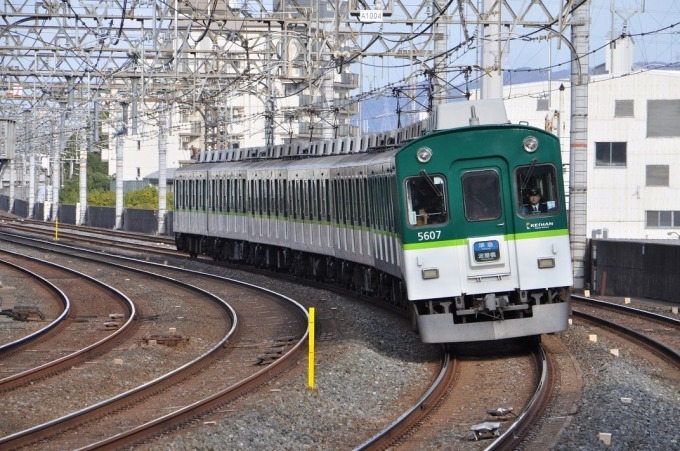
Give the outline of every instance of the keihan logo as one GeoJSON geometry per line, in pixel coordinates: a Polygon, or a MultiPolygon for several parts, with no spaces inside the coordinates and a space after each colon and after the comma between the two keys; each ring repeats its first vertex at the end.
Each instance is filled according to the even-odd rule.
{"type": "Polygon", "coordinates": [[[525,224],[527,229],[529,230],[533,229],[534,230],[538,230],[547,229],[555,225],[552,221],[546,222],[540,222],[532,223],[527,221],[525,224]]]}

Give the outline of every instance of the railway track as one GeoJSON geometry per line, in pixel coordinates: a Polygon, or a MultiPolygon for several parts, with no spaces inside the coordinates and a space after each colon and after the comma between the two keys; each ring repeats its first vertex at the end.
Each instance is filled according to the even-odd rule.
{"type": "Polygon", "coordinates": [[[19,230],[23,227],[30,226],[32,231],[53,237],[56,235],[61,236],[64,234],[84,237],[90,235],[98,237],[106,237],[119,242],[122,240],[133,241],[158,245],[175,246],[174,237],[159,235],[153,235],[131,232],[120,230],[114,230],[62,223],[47,222],[26,218],[19,218],[0,212],[0,218],[3,226],[19,230]]]}
{"type": "Polygon", "coordinates": [[[533,352],[517,354],[512,360],[495,358],[461,359],[452,354],[445,354],[440,374],[422,398],[398,419],[355,450],[410,449],[439,449],[451,447],[455,442],[468,449],[486,449],[495,450],[516,449],[540,417],[553,392],[555,371],[547,354],[540,348],[535,348],[533,352]],[[513,367],[513,374],[507,373],[509,362],[513,367]],[[504,375],[502,384],[498,384],[500,374],[504,375]],[[506,401],[504,405],[496,404],[502,399],[506,401]]]}
{"type": "MultiPolygon", "coordinates": [[[[90,404],[79,410],[5,436],[0,441],[1,447],[9,449],[27,446],[49,438],[51,444],[60,448],[87,447],[99,443],[125,444],[177,425],[188,418],[227,402],[270,376],[275,368],[285,368],[285,363],[298,359],[306,325],[305,313],[299,304],[291,311],[291,301],[269,292],[264,293],[246,285],[213,277],[212,282],[203,284],[224,292],[223,297],[230,297],[230,302],[248,304],[251,313],[240,312],[252,325],[241,327],[234,326],[218,340],[210,339],[213,343],[209,350],[190,360],[176,365],[175,369],[139,384],[131,390],[123,390],[96,404],[90,404]],[[263,369],[263,356],[276,350],[276,360],[266,362],[263,369]],[[273,316],[287,321],[284,327],[277,321],[266,320],[273,316]],[[125,433],[120,433],[120,424],[130,425],[125,433]],[[204,384],[202,380],[219,381],[219,384],[204,384]],[[171,411],[167,406],[179,406],[171,411]]],[[[210,316],[204,307],[196,309],[202,313],[193,319],[182,308],[182,324],[192,321],[197,329],[217,329],[205,321],[210,316]]],[[[164,283],[174,287],[171,308],[194,302],[176,297],[178,286],[186,283],[164,276],[164,283]]],[[[101,256],[91,257],[82,252],[76,256],[72,254],[64,258],[81,263],[89,259],[103,264],[101,256]]],[[[159,316],[151,310],[140,309],[145,323],[151,323],[159,316]]],[[[162,346],[147,347],[143,351],[159,351],[166,357],[177,353],[162,346]]],[[[201,290],[204,296],[213,296],[213,304],[223,303],[220,299],[206,290],[201,290]]],[[[199,273],[185,275],[187,279],[210,278],[199,273]]],[[[21,399],[30,399],[30,394],[15,396],[21,399]]],[[[145,287],[145,291],[161,293],[151,287],[145,287]]],[[[96,272],[91,262],[83,264],[96,272]]],[[[136,347],[141,341],[138,337],[134,342],[136,347]]],[[[36,252],[44,254],[43,248],[36,252]]],[[[171,270],[180,273],[180,268],[171,270]]]]}
{"type": "Polygon", "coordinates": [[[27,336],[0,346],[0,355],[2,359],[2,376],[0,380],[0,392],[4,392],[77,365],[88,359],[99,355],[129,337],[137,326],[134,320],[136,310],[133,302],[116,289],[82,273],[57,264],[6,251],[0,251],[0,258],[4,266],[11,266],[50,287],[58,301],[49,296],[44,300],[47,310],[56,311],[52,304],[61,303],[62,307],[58,315],[52,314],[43,328],[27,336]]]}
{"type": "MultiPolygon", "coordinates": [[[[514,401],[510,402],[516,409],[513,413],[500,418],[499,438],[491,449],[511,449],[524,435],[523,430],[527,430],[540,414],[531,412],[536,407],[527,407],[526,413],[520,406],[528,405],[531,398],[536,397],[532,405],[544,405],[547,394],[534,395],[534,389],[539,385],[549,387],[550,383],[540,382],[546,368],[539,369],[537,365],[538,357],[524,357],[521,365],[523,369],[518,372],[516,367],[511,371],[503,370],[502,365],[492,361],[483,364],[489,367],[481,372],[490,376],[480,379],[480,362],[463,361],[457,363],[459,370],[452,370],[456,365],[448,364],[442,374],[449,374],[440,378],[440,387],[429,390],[428,395],[411,408],[410,413],[402,415],[404,421],[397,421],[379,435],[384,436],[375,443],[367,442],[357,449],[384,449],[386,443],[393,443],[389,446],[408,448],[412,446],[420,447],[424,443],[431,443],[432,437],[451,442],[464,440],[465,446],[480,449],[490,445],[488,441],[467,442],[471,433],[470,428],[476,422],[497,422],[498,418],[491,416],[480,407],[479,393],[486,393],[483,399],[488,400],[487,409],[498,405],[497,399],[503,399],[502,395],[494,397],[489,394],[489,387],[498,382],[492,375],[507,373],[508,375],[533,374],[530,378],[534,384],[527,384],[525,380],[514,380],[511,384],[514,401]],[[469,387],[456,391],[456,379],[461,380],[460,371],[469,375],[462,377],[478,384],[473,388],[469,387]],[[464,414],[457,413],[456,421],[450,420],[451,413],[461,409],[461,401],[454,396],[455,402],[450,400],[452,391],[456,393],[463,392],[461,398],[465,398],[464,414]],[[453,432],[451,424],[460,424],[453,432]],[[506,430],[512,432],[507,435],[501,433],[506,430]],[[520,421],[513,423],[519,414],[520,421]],[[412,415],[421,416],[415,420],[412,415]]],[[[145,262],[137,263],[130,261],[130,265],[150,266],[145,262]]],[[[108,252],[99,255],[97,259],[108,258],[108,252]]],[[[501,384],[509,384],[507,377],[502,380],[501,384]]],[[[519,366],[518,359],[509,359],[519,366]]]]}
{"type": "Polygon", "coordinates": [[[574,302],[572,310],[574,316],[595,325],[603,327],[616,333],[643,346],[678,368],[680,368],[680,320],[675,318],[636,308],[611,302],[579,296],[574,296],[574,302]]]}
{"type": "Polygon", "coordinates": [[[67,245],[85,245],[106,252],[113,248],[117,251],[132,256],[142,256],[152,254],[162,256],[184,258],[184,254],[177,251],[173,239],[166,237],[162,237],[107,230],[103,230],[71,225],[57,227],[43,222],[31,220],[9,219],[5,218],[0,223],[0,230],[18,237],[39,237],[45,240],[57,241],[67,245]]]}

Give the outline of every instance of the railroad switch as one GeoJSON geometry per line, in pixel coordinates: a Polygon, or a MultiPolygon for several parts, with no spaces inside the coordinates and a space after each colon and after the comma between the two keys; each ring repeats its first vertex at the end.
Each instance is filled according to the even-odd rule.
{"type": "Polygon", "coordinates": [[[2,310],[1,314],[11,317],[16,320],[23,321],[39,321],[44,320],[44,315],[37,307],[27,306],[16,306],[12,309],[2,310]]]}
{"type": "Polygon", "coordinates": [[[263,354],[257,357],[256,365],[267,365],[272,363],[278,359],[283,354],[284,348],[283,346],[277,348],[273,348],[267,351],[263,354]]]}
{"type": "Polygon", "coordinates": [[[471,432],[469,440],[476,441],[482,439],[490,439],[494,437],[498,437],[500,434],[499,430],[501,423],[499,422],[483,422],[471,426],[471,432]]]}
{"type": "Polygon", "coordinates": [[[4,312],[5,311],[11,310],[15,308],[15,301],[16,301],[14,293],[15,287],[3,287],[0,281],[0,310],[4,312]]]}
{"type": "Polygon", "coordinates": [[[185,336],[178,335],[172,334],[156,334],[158,335],[153,335],[143,338],[143,341],[148,345],[159,344],[164,345],[170,347],[175,347],[180,344],[184,344],[189,342],[189,337],[185,336]]]}
{"type": "Polygon", "coordinates": [[[115,330],[119,328],[120,326],[120,322],[124,321],[125,316],[124,314],[118,313],[113,313],[109,314],[109,321],[104,322],[104,326],[106,330],[115,330]]]}

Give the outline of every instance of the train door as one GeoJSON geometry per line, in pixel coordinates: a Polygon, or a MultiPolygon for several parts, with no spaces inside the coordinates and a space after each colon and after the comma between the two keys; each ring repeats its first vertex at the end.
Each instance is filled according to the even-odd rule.
{"type": "Polygon", "coordinates": [[[503,159],[490,158],[481,160],[456,162],[452,168],[451,180],[456,180],[460,182],[450,184],[451,198],[459,200],[459,205],[452,205],[452,218],[465,245],[464,255],[460,255],[461,267],[465,261],[466,271],[461,271],[461,284],[468,287],[463,291],[470,293],[512,289],[516,286],[514,272],[512,266],[516,256],[508,239],[513,236],[511,180],[507,180],[509,169],[503,159]],[[488,285],[493,281],[494,287],[488,285]]]}

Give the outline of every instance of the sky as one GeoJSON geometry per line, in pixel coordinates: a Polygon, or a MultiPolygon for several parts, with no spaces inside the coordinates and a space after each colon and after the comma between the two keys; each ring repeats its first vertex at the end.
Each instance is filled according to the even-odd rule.
{"type": "MultiPolygon", "coordinates": [[[[613,20],[614,36],[619,36],[625,26],[627,33],[634,36],[634,63],[644,63],[663,62],[668,63],[680,61],[680,0],[591,0],[590,50],[593,51],[609,42],[612,31],[612,16],[613,20]],[[675,27],[657,32],[656,31],[674,24],[675,27]],[[643,36],[635,36],[641,33],[647,33],[643,36]]],[[[511,68],[526,67],[538,67],[559,64],[569,59],[569,55],[565,46],[559,52],[554,41],[549,52],[546,44],[537,45],[518,43],[513,43],[509,55],[505,61],[511,68]]],[[[605,48],[590,55],[590,67],[605,63],[605,48]]],[[[551,12],[557,11],[560,0],[543,0],[551,12]]],[[[513,6],[517,8],[526,2],[512,1],[513,6]]],[[[570,38],[570,30],[567,30],[567,38],[570,38]]]]}
{"type": "MultiPolygon", "coordinates": [[[[590,47],[589,64],[591,68],[605,63],[606,45],[611,40],[610,35],[620,36],[624,27],[627,33],[633,35],[634,45],[633,63],[637,66],[658,63],[675,63],[675,68],[680,70],[680,0],[590,0],[590,47]],[[675,24],[673,28],[663,29],[675,24]]],[[[563,44],[557,50],[557,39],[552,39],[550,44],[544,39],[537,42],[513,40],[503,60],[503,69],[516,70],[526,76],[532,75],[525,68],[538,69],[552,66],[553,72],[564,71],[569,72],[572,56],[568,47],[563,44]]],[[[362,79],[367,80],[362,87],[364,91],[376,86],[384,86],[389,83],[402,83],[412,68],[398,63],[393,68],[387,65],[365,66],[362,79]]],[[[371,125],[381,130],[393,128],[396,123],[393,100],[387,101],[381,97],[366,112],[366,117],[379,118],[383,123],[378,124],[376,119],[371,125]]],[[[451,58],[457,64],[474,64],[477,53],[460,51],[461,59],[451,58]]],[[[555,15],[565,0],[542,0],[549,11],[555,15]]],[[[527,7],[531,0],[507,0],[516,13],[527,7]]],[[[454,26],[449,37],[451,45],[461,42],[460,26],[454,26]]],[[[452,84],[462,87],[463,80],[453,70],[450,75],[452,84]]],[[[533,31],[528,28],[517,28],[514,33],[520,36],[533,31]]],[[[565,37],[571,41],[571,29],[567,26],[565,37]]],[[[519,83],[519,74],[513,74],[512,79],[519,83]]],[[[472,32],[475,27],[470,27],[468,31],[472,32]]]]}

